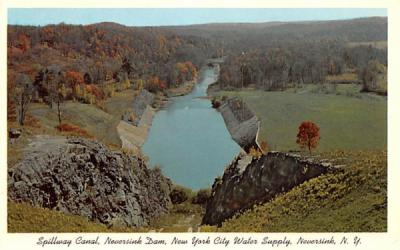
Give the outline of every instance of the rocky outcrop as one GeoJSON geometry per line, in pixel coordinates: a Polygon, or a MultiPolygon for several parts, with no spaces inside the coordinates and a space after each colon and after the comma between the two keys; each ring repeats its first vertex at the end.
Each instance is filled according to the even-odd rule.
{"type": "Polygon", "coordinates": [[[247,152],[253,146],[258,148],[256,140],[259,127],[259,120],[243,101],[236,97],[232,97],[234,98],[229,98],[223,102],[221,106],[218,108],[224,120],[228,130],[230,133],[233,140],[242,148],[247,152]]]}
{"type": "Polygon", "coordinates": [[[142,160],[132,156],[128,156],[120,152],[112,152],[103,145],[95,141],[77,138],[38,136],[28,145],[24,153],[24,159],[8,170],[8,198],[18,202],[27,202],[35,206],[43,207],[81,216],[110,225],[135,226],[147,225],[151,219],[167,212],[171,203],[169,196],[171,185],[170,180],[162,176],[161,171],[148,169],[142,160]]]}
{"type": "Polygon", "coordinates": [[[250,208],[255,204],[268,201],[273,198],[276,194],[284,192],[310,179],[331,171],[336,169],[328,163],[316,162],[310,159],[305,159],[297,155],[277,152],[270,152],[259,159],[252,159],[252,156],[244,155],[238,156],[226,169],[223,175],[222,179],[217,179],[213,185],[212,190],[212,195],[207,205],[206,211],[202,221],[203,224],[216,225],[220,225],[225,220],[232,217],[237,212],[250,208]]]}

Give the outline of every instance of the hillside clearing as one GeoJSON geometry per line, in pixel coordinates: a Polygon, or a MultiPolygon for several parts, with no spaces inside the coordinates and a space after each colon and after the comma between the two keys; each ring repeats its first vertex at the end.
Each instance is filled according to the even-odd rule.
{"type": "Polygon", "coordinates": [[[261,126],[259,138],[263,140],[267,140],[271,150],[295,150],[299,148],[296,142],[296,136],[299,124],[303,121],[310,120],[317,124],[320,128],[321,139],[318,148],[319,151],[325,151],[335,149],[386,149],[387,139],[387,101],[385,97],[368,94],[352,93],[353,85],[347,85],[345,92],[349,90],[349,95],[343,94],[326,94],[314,93],[308,89],[299,89],[296,94],[293,90],[278,92],[271,92],[250,90],[242,91],[224,91],[215,93],[219,95],[236,96],[243,97],[245,101],[261,120],[261,126]]]}

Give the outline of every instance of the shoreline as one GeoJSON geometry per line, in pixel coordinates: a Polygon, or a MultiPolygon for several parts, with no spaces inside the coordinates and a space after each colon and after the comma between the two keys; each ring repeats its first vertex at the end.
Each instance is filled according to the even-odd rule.
{"type": "Polygon", "coordinates": [[[119,138],[121,142],[121,149],[130,151],[135,154],[139,154],[143,145],[147,139],[150,131],[155,114],[160,110],[166,108],[171,101],[172,98],[186,95],[192,92],[199,81],[201,79],[197,76],[194,80],[186,82],[181,86],[167,90],[165,95],[155,94],[155,99],[152,105],[148,104],[140,119],[138,126],[131,124],[124,120],[120,120],[116,128],[119,138]]]}

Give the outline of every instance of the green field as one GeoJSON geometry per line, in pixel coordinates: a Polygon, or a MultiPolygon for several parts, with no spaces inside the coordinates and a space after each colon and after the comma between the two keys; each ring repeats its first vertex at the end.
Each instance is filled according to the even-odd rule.
{"type": "Polygon", "coordinates": [[[271,92],[251,90],[241,91],[228,91],[218,92],[213,95],[219,95],[238,96],[243,97],[245,101],[255,113],[261,121],[261,126],[259,138],[267,141],[271,150],[295,150],[299,148],[295,142],[299,124],[303,121],[310,120],[317,124],[320,128],[321,139],[318,148],[319,151],[325,151],[335,149],[386,149],[387,145],[387,98],[371,94],[363,94],[356,92],[354,86],[348,85],[339,88],[335,94],[331,94],[317,93],[316,89],[305,88],[294,90],[293,89],[281,92],[271,92]]]}

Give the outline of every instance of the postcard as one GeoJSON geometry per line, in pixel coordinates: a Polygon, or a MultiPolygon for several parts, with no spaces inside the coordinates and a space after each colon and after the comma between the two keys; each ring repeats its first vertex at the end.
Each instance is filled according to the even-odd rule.
{"type": "Polygon", "coordinates": [[[3,140],[5,159],[2,163],[2,234],[0,241],[3,250],[18,246],[28,249],[110,247],[148,249],[171,248],[209,248],[362,249],[396,249],[400,248],[398,220],[399,203],[395,194],[398,177],[395,129],[399,117],[394,108],[398,93],[395,51],[399,49],[395,32],[397,18],[393,13],[400,8],[392,2],[354,6],[333,4],[280,6],[264,4],[197,4],[131,4],[118,2],[114,5],[36,3],[6,1],[1,10],[7,14],[2,30],[4,77],[4,132],[8,135],[3,140]]]}

